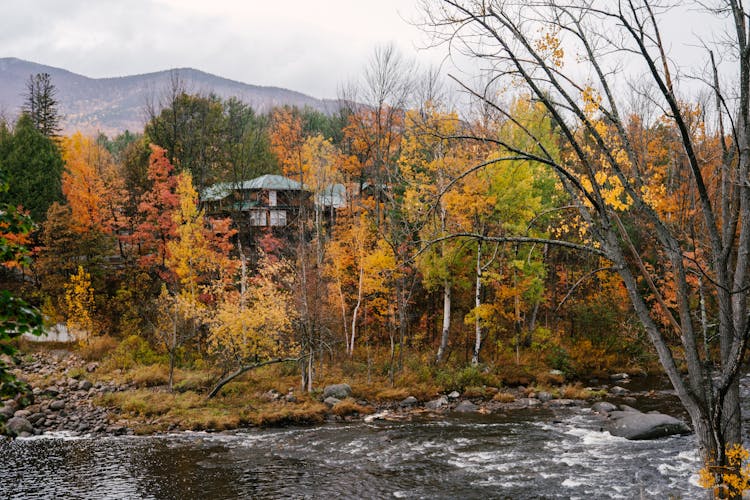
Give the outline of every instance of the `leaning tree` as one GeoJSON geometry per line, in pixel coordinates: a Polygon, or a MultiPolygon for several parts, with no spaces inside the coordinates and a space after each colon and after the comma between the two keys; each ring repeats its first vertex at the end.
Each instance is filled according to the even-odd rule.
{"type": "Polygon", "coordinates": [[[635,311],[654,346],[663,367],[691,418],[704,459],[718,466],[727,465],[726,447],[742,442],[738,380],[750,333],[748,294],[750,286],[750,154],[748,114],[750,83],[749,11],[738,1],[693,2],[709,20],[727,24],[719,45],[702,41],[691,49],[691,56],[706,55],[703,73],[688,76],[669,54],[670,45],[660,28],[666,16],[684,15],[660,0],[423,0],[426,30],[480,67],[490,84],[480,91],[458,82],[526,135],[525,146],[504,137],[481,137],[493,142],[511,158],[523,158],[545,164],[556,172],[586,228],[592,251],[601,254],[621,276],[635,311]],[[560,153],[551,153],[501,99],[519,87],[547,110],[560,136],[560,153]]]}

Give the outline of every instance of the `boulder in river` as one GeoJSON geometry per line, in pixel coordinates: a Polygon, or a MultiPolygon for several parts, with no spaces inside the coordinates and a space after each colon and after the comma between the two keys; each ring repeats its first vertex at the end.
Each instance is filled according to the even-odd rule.
{"type": "Polygon", "coordinates": [[[622,396],[628,394],[630,391],[620,386],[614,386],[608,391],[612,394],[616,396],[622,396]]]}
{"type": "Polygon", "coordinates": [[[468,400],[464,400],[459,403],[456,407],[454,411],[464,413],[471,413],[475,412],[479,410],[478,406],[472,402],[468,400]]]}
{"type": "Polygon", "coordinates": [[[440,398],[425,403],[425,408],[432,410],[436,410],[441,408],[447,405],[448,404],[448,400],[445,396],[441,396],[440,398]]]}
{"type": "Polygon", "coordinates": [[[7,434],[11,436],[20,436],[24,434],[32,434],[34,431],[32,424],[25,418],[21,417],[13,417],[6,422],[5,426],[7,434]]]}
{"type": "Polygon", "coordinates": [[[532,398],[521,398],[516,401],[520,408],[524,408],[540,406],[542,404],[538,399],[532,398]]]}
{"type": "Polygon", "coordinates": [[[594,404],[591,409],[595,412],[601,414],[608,414],[613,411],[617,410],[617,406],[611,403],[603,401],[601,401],[594,404]]]}
{"type": "Polygon", "coordinates": [[[327,398],[331,397],[339,399],[344,399],[350,396],[352,392],[351,387],[347,384],[343,383],[341,384],[337,384],[329,385],[324,388],[323,397],[324,401],[327,398]]]}
{"type": "Polygon", "coordinates": [[[536,396],[537,399],[543,402],[546,402],[551,400],[554,398],[552,394],[548,392],[544,391],[540,391],[536,396]]]}
{"type": "Polygon", "coordinates": [[[608,428],[609,432],[615,436],[624,437],[631,440],[641,440],[654,439],[676,434],[687,434],[691,432],[690,428],[682,421],[674,417],[665,414],[657,413],[644,413],[637,411],[614,411],[609,414],[610,421],[608,428]]]}
{"type": "Polygon", "coordinates": [[[459,392],[455,390],[448,394],[448,398],[451,399],[457,399],[460,397],[460,393],[459,392]]]}
{"type": "Polygon", "coordinates": [[[402,407],[411,407],[417,404],[418,402],[417,398],[413,396],[408,396],[408,397],[401,401],[399,405],[402,407]]]}

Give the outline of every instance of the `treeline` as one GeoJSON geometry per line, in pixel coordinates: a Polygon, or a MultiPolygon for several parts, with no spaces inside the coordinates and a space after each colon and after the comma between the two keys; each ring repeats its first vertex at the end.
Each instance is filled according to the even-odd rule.
{"type": "MultiPolygon", "coordinates": [[[[521,95],[511,96],[514,120],[486,108],[466,118],[450,107],[435,76],[417,76],[391,49],[378,50],[359,85],[350,87],[335,114],[284,107],[262,116],[242,101],[187,93],[177,78],[158,103],[149,107],[145,130],[113,137],[57,136],[57,130],[24,113],[15,124],[0,125],[0,168],[8,177],[9,189],[0,200],[28,211],[36,222],[29,267],[5,271],[4,278],[41,309],[48,323],[63,323],[90,338],[106,335],[122,339],[137,337],[169,356],[170,366],[204,363],[225,368],[224,376],[274,359],[298,360],[305,386],[312,389],[316,374],[328,366],[359,362],[390,377],[436,365],[483,366],[508,378],[556,368],[571,378],[631,367],[650,359],[619,279],[597,253],[585,250],[591,243],[556,174],[545,164],[515,157],[509,146],[537,136],[542,142],[525,147],[562,159],[567,155],[555,123],[540,105],[521,95]],[[337,184],[343,187],[341,207],[310,203],[284,229],[247,228],[231,218],[212,218],[201,204],[199,193],[216,182],[238,183],[270,172],[299,182],[316,197],[337,184]]],[[[680,181],[666,152],[645,187],[653,185],[655,206],[670,204],[670,191],[656,192],[658,186],[680,181]]],[[[646,124],[633,117],[629,124],[640,128],[646,149],[668,148],[673,130],[661,122],[646,124]]],[[[607,197],[612,204],[629,202],[613,177],[607,197]]]]}

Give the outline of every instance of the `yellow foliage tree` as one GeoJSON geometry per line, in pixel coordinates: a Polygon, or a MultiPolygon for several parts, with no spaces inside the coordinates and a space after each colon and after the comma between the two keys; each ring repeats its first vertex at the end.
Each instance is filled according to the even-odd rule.
{"type": "Polygon", "coordinates": [[[288,263],[282,260],[273,261],[263,258],[256,276],[248,280],[244,262],[238,290],[231,290],[224,293],[210,322],[209,351],[221,359],[227,371],[211,392],[209,398],[215,396],[224,385],[243,373],[259,366],[286,361],[298,361],[299,347],[292,339],[293,326],[297,316],[291,291],[292,271],[288,263]],[[227,374],[229,367],[234,367],[233,371],[227,374]]]}
{"type": "Polygon", "coordinates": [[[157,306],[157,321],[154,326],[157,334],[163,341],[170,358],[169,385],[171,390],[177,350],[198,333],[200,326],[208,322],[211,312],[207,305],[211,300],[215,290],[219,290],[237,270],[236,260],[231,258],[228,252],[227,240],[234,232],[228,229],[225,224],[219,224],[212,228],[211,223],[198,208],[198,197],[189,172],[183,172],[178,177],[176,191],[179,204],[173,215],[175,226],[175,238],[167,242],[166,265],[174,277],[171,291],[164,285],[157,306]],[[216,238],[212,232],[218,228],[224,232],[216,238]]]}
{"type": "Polygon", "coordinates": [[[74,331],[81,336],[81,340],[87,340],[94,330],[94,322],[92,317],[94,310],[94,290],[91,284],[91,276],[79,264],[77,273],[71,276],[69,281],[65,285],[65,301],[67,308],[67,322],[68,328],[74,331]]]}
{"type": "Polygon", "coordinates": [[[747,463],[750,456],[750,452],[741,445],[735,444],[726,450],[726,456],[727,465],[721,467],[708,465],[699,471],[699,483],[702,488],[712,488],[714,493],[714,498],[742,498],[744,492],[750,490],[750,464],[747,463]]]}

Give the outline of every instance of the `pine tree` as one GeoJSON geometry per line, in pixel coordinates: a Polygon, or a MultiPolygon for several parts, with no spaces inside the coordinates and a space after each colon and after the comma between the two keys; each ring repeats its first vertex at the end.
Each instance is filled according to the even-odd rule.
{"type": "Polygon", "coordinates": [[[56,98],[57,90],[51,81],[51,76],[47,73],[38,73],[30,76],[27,82],[26,87],[25,101],[22,108],[23,112],[29,115],[35,128],[44,135],[48,137],[56,137],[61,130],[60,123],[60,116],[58,110],[59,101],[56,98]]]}

